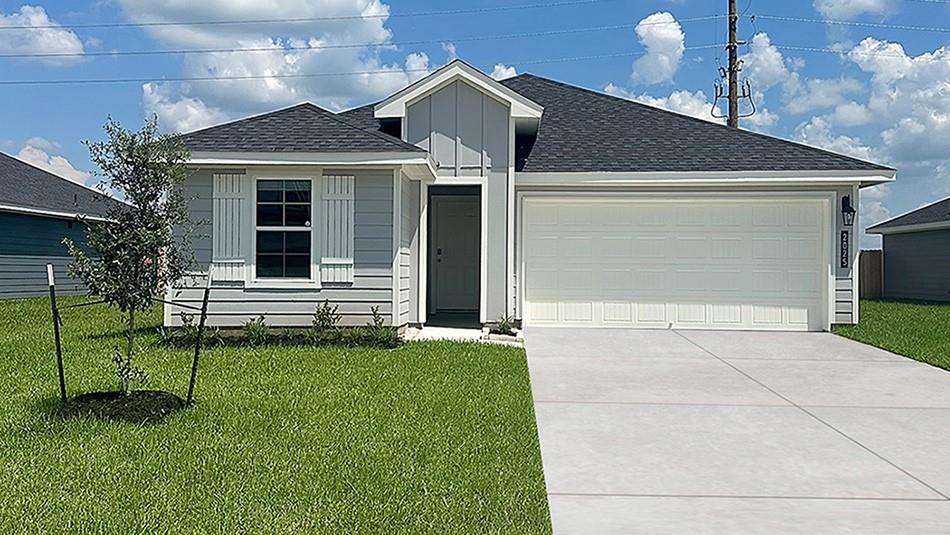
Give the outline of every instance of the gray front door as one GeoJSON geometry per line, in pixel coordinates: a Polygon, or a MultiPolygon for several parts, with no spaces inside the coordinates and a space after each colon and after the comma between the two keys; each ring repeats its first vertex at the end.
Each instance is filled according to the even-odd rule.
{"type": "Polygon", "coordinates": [[[474,311],[479,309],[479,282],[480,202],[477,196],[432,196],[433,219],[432,240],[433,246],[431,251],[432,265],[432,288],[435,311],[474,311]]]}

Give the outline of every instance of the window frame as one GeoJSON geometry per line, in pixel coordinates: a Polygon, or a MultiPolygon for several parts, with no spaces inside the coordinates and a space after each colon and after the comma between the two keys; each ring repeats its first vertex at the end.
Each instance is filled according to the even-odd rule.
{"type": "Polygon", "coordinates": [[[245,284],[250,287],[282,289],[280,288],[320,288],[319,258],[317,254],[319,250],[319,222],[321,195],[319,189],[318,173],[299,174],[295,173],[279,173],[281,174],[252,175],[251,193],[250,252],[251,268],[248,272],[249,279],[245,284]],[[257,236],[259,231],[292,232],[308,232],[310,237],[309,244],[309,275],[305,277],[259,277],[257,270],[257,236]],[[306,181],[310,183],[310,227],[303,227],[282,225],[278,226],[269,225],[259,226],[257,221],[258,195],[258,183],[267,181],[306,181]]]}

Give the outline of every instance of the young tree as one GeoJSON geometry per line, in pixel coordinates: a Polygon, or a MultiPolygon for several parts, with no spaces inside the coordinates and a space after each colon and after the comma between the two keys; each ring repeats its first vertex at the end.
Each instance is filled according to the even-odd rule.
{"type": "Polygon", "coordinates": [[[64,242],[73,258],[68,272],[83,281],[90,292],[121,311],[125,317],[126,341],[124,351],[116,347],[114,358],[121,391],[128,395],[133,382],[145,380],[145,374],[135,363],[136,313],[148,310],[169,284],[183,277],[196,263],[190,241],[196,226],[190,221],[181,186],[189,173],[185,166],[190,154],[179,136],[159,133],[157,117],[152,116],[138,132],[126,130],[109,116],[104,126],[107,141],[86,142],[92,161],[98,164],[104,187],[125,198],[126,203],[110,203],[105,222],[87,221],[87,244],[90,254],[67,238],[64,242]]]}

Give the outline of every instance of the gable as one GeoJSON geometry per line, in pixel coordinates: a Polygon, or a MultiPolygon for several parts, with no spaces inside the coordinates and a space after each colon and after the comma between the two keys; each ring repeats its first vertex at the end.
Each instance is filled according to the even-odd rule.
{"type": "Polygon", "coordinates": [[[429,94],[408,105],[405,120],[406,141],[428,151],[436,163],[438,174],[452,176],[484,176],[493,168],[497,169],[506,168],[508,164],[509,107],[463,80],[457,80],[429,94]]]}
{"type": "Polygon", "coordinates": [[[461,79],[483,93],[489,95],[508,106],[512,117],[538,119],[543,114],[543,107],[525,96],[506,87],[477,69],[457,59],[453,61],[384,100],[374,107],[374,116],[378,119],[405,117],[408,105],[461,79]]]}

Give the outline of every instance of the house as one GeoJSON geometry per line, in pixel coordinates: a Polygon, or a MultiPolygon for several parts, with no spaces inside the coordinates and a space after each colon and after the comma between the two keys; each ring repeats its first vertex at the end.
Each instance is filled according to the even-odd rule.
{"type": "Polygon", "coordinates": [[[80,282],[68,277],[66,267],[71,260],[63,241],[67,236],[79,245],[85,241],[85,221],[95,221],[103,219],[112,200],[101,193],[38,168],[7,154],[0,153],[0,258],[0,299],[17,298],[47,295],[48,287],[46,264],[52,263],[57,280],[57,292],[61,294],[81,294],[86,291],[80,282]]]}
{"type": "MultiPolygon", "coordinates": [[[[186,185],[195,217],[209,221],[205,229],[210,239],[195,243],[203,267],[212,262],[215,282],[209,310],[211,324],[235,326],[260,313],[273,325],[309,325],[314,307],[325,300],[338,305],[347,325],[364,324],[374,305],[394,327],[469,318],[484,325],[507,315],[529,325],[736,329],[819,330],[857,321],[854,216],[861,188],[894,180],[894,169],[802,145],[711,123],[529,74],[497,81],[461,61],[454,61],[382,101],[337,114],[307,103],[186,134],[194,173],[186,185]]],[[[197,305],[201,298],[200,280],[172,288],[172,298],[197,305]]],[[[166,307],[165,322],[177,325],[177,309],[166,307]]]]}
{"type": "Polygon", "coordinates": [[[883,297],[891,299],[905,299],[935,301],[950,301],[950,198],[946,198],[867,228],[868,233],[881,235],[883,242],[883,297]]]}

